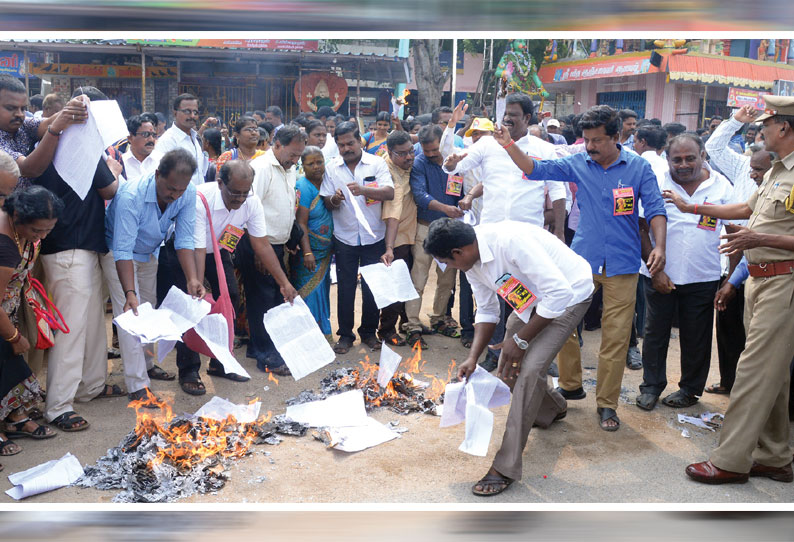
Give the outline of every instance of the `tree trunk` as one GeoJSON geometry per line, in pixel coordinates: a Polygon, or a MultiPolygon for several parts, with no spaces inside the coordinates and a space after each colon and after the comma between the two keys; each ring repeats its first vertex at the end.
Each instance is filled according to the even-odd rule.
{"type": "Polygon", "coordinates": [[[414,59],[414,68],[417,88],[419,95],[419,114],[431,113],[433,109],[440,106],[444,87],[448,77],[442,74],[439,58],[441,50],[441,40],[427,39],[411,39],[411,48],[414,59]]]}

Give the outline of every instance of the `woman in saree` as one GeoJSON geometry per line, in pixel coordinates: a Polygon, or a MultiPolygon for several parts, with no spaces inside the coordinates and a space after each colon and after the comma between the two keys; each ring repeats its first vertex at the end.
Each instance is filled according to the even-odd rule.
{"type": "Polygon", "coordinates": [[[294,285],[309,308],[322,331],[327,337],[331,337],[330,312],[330,270],[333,229],[333,220],[330,212],[325,207],[320,196],[319,191],[325,171],[324,157],[320,148],[315,146],[307,146],[302,155],[304,174],[296,183],[298,194],[298,204],[296,219],[304,234],[301,240],[300,262],[294,268],[294,285]]]}
{"type": "Polygon", "coordinates": [[[387,156],[386,138],[387,139],[391,125],[390,116],[388,112],[379,112],[376,118],[375,130],[365,133],[362,137],[362,143],[364,147],[364,151],[384,158],[387,156]]]}
{"type": "MultiPolygon", "coordinates": [[[[39,252],[40,241],[52,230],[63,207],[62,201],[47,189],[36,185],[18,188],[6,198],[0,211],[0,291],[4,292],[0,312],[0,418],[6,425],[5,433],[0,432],[0,456],[14,455],[22,451],[19,445],[12,441],[10,437],[50,438],[56,435],[49,427],[40,425],[29,418],[26,413],[33,404],[42,400],[41,388],[38,381],[24,360],[23,354],[32,347],[19,328],[19,321],[22,311],[21,303],[25,303],[23,286],[39,252]]],[[[81,421],[76,418],[71,419],[75,422],[81,421]]]]}

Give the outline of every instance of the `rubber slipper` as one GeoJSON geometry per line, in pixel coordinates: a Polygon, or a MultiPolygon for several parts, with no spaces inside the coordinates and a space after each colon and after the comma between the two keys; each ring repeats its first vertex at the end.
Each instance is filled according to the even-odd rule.
{"type": "Polygon", "coordinates": [[[155,364],[152,368],[147,371],[149,378],[153,380],[172,381],[176,379],[176,375],[167,372],[155,364]]]}
{"type": "Polygon", "coordinates": [[[692,406],[698,402],[698,398],[687,393],[682,390],[679,390],[662,399],[663,404],[672,408],[686,408],[692,406]]]}
{"type": "Polygon", "coordinates": [[[362,344],[364,344],[368,347],[373,351],[377,351],[381,350],[382,346],[381,340],[376,339],[378,338],[374,336],[370,336],[361,339],[362,344]]]}
{"type": "Polygon", "coordinates": [[[179,383],[181,388],[185,393],[195,396],[198,396],[206,394],[206,389],[203,383],[200,379],[186,381],[181,379],[179,383]]]}
{"type": "Polygon", "coordinates": [[[437,333],[447,337],[454,338],[460,338],[460,331],[456,328],[449,325],[445,322],[439,322],[432,326],[432,329],[437,333]]]}
{"type": "Polygon", "coordinates": [[[117,397],[122,397],[126,395],[126,392],[121,389],[118,385],[114,384],[112,385],[106,384],[101,393],[94,397],[94,399],[108,398],[117,397]],[[110,393],[108,393],[108,388],[110,388],[110,393]]]}
{"type": "Polygon", "coordinates": [[[467,335],[461,335],[460,341],[461,341],[463,347],[466,348],[471,348],[473,341],[473,336],[467,335]]]}
{"type": "Polygon", "coordinates": [[[8,438],[4,440],[0,440],[0,456],[12,456],[18,454],[22,452],[22,448],[16,443],[8,438]],[[16,446],[16,451],[12,451],[6,452],[6,448],[10,446],[16,446]]]}
{"type": "Polygon", "coordinates": [[[265,372],[269,372],[275,375],[280,376],[292,376],[291,372],[286,364],[287,363],[282,363],[282,364],[274,367],[270,366],[267,366],[265,372]]]}
{"type": "Polygon", "coordinates": [[[406,341],[409,346],[413,348],[418,341],[422,349],[423,350],[428,350],[429,346],[426,341],[422,338],[422,334],[418,331],[412,331],[407,335],[406,341]]]}
{"type": "Polygon", "coordinates": [[[250,378],[245,376],[234,373],[228,373],[216,368],[209,368],[206,372],[209,376],[225,378],[237,382],[245,382],[250,380],[250,378]]]}
{"type": "Polygon", "coordinates": [[[487,474],[472,487],[472,493],[475,495],[484,497],[495,496],[505,491],[514,481],[500,475],[487,474]],[[485,485],[498,486],[498,488],[494,491],[489,492],[477,489],[477,486],[483,486],[485,485]]]}
{"type": "Polygon", "coordinates": [[[62,431],[67,432],[72,432],[81,431],[86,429],[91,426],[87,421],[78,415],[73,410],[60,415],[51,421],[50,424],[62,431]],[[74,422],[79,425],[74,426],[74,422]]]}
{"type": "Polygon", "coordinates": [[[705,392],[714,394],[725,395],[730,395],[730,390],[724,386],[720,384],[714,384],[705,388],[705,392]]]}
{"type": "Polygon", "coordinates": [[[598,407],[597,412],[600,418],[600,426],[603,431],[613,432],[618,430],[620,426],[620,421],[614,409],[606,407],[598,407]],[[613,420],[618,424],[614,426],[607,426],[603,423],[611,419],[613,420]]]}
{"type": "Polygon", "coordinates": [[[655,406],[658,400],[659,396],[649,393],[643,393],[637,397],[635,401],[637,406],[642,409],[648,411],[652,410],[655,406]]]}
{"type": "Polygon", "coordinates": [[[348,353],[352,346],[351,342],[347,340],[339,340],[334,345],[332,349],[336,354],[340,354],[342,355],[348,353]]]}

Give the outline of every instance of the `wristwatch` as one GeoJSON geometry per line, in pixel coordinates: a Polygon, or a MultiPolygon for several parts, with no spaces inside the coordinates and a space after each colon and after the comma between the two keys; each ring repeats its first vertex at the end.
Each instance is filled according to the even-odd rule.
{"type": "Polygon", "coordinates": [[[528,348],[529,344],[528,342],[520,338],[517,334],[518,333],[514,333],[513,338],[513,339],[518,347],[522,350],[526,350],[528,348]]]}

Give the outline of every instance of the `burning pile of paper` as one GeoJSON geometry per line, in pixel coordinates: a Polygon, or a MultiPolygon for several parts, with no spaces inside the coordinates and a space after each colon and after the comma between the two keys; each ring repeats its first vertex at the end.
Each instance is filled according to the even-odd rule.
{"type": "Polygon", "coordinates": [[[228,479],[227,468],[232,460],[249,454],[252,444],[265,442],[269,431],[278,431],[279,424],[268,426],[270,415],[258,417],[259,403],[236,405],[215,397],[194,416],[173,416],[170,406],[151,395],[145,399],[131,403],[137,414],[136,426],[117,447],[111,449],[94,465],[86,467],[84,476],[76,483],[80,486],[123,490],[113,498],[113,502],[169,502],[195,494],[216,491],[223,487],[228,479]],[[163,414],[156,418],[141,406],[146,402],[158,403],[163,414]]]}

